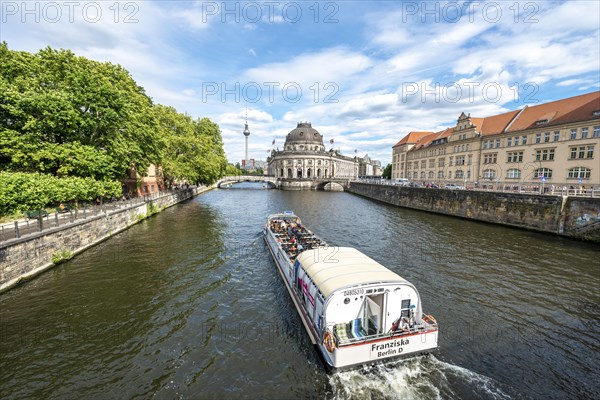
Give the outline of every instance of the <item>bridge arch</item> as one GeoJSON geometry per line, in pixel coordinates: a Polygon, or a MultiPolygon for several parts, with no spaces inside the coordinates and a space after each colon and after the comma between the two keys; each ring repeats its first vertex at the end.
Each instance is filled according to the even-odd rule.
{"type": "Polygon", "coordinates": [[[316,185],[315,189],[325,191],[323,190],[339,191],[343,191],[346,189],[346,185],[344,183],[331,180],[327,180],[320,182],[316,185]]]}
{"type": "Polygon", "coordinates": [[[263,182],[268,184],[272,188],[276,187],[275,178],[268,176],[253,176],[251,175],[245,176],[229,176],[221,178],[220,180],[216,182],[216,186],[220,189],[222,185],[243,182],[263,182]]]}

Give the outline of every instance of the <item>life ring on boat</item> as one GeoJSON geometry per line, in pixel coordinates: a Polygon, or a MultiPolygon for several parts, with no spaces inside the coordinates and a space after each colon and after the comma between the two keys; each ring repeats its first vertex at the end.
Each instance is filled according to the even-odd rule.
{"type": "Polygon", "coordinates": [[[424,315],[422,319],[427,322],[431,322],[433,324],[437,325],[437,321],[436,320],[433,316],[429,315],[424,315]]]}
{"type": "Polygon", "coordinates": [[[333,335],[331,331],[326,331],[325,335],[324,336],[323,342],[327,350],[332,354],[335,348],[335,341],[333,335]]]}

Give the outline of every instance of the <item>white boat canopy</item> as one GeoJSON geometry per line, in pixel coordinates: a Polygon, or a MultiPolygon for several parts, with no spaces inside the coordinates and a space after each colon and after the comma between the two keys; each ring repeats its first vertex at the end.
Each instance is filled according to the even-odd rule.
{"type": "Polygon", "coordinates": [[[347,247],[330,247],[307,250],[301,253],[297,259],[313,282],[326,298],[339,289],[352,287],[365,284],[375,283],[409,283],[406,280],[356,249],[347,247]]]}

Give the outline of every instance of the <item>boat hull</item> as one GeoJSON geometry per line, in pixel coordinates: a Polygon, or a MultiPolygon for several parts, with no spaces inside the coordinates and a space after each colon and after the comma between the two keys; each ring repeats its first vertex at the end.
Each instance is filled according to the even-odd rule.
{"type": "Polygon", "coordinates": [[[397,333],[378,337],[373,339],[359,341],[334,347],[331,352],[325,345],[323,338],[324,330],[319,331],[309,317],[308,313],[293,286],[292,272],[294,267],[286,254],[278,244],[276,236],[272,233],[267,224],[264,230],[264,238],[275,264],[313,345],[314,345],[328,370],[349,369],[356,368],[366,364],[379,362],[427,353],[437,348],[438,334],[437,328],[426,331],[402,334],[397,333]]]}

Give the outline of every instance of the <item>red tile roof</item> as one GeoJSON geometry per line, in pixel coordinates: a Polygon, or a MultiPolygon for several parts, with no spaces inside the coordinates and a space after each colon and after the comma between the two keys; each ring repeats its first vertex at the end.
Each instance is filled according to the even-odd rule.
{"type": "Polygon", "coordinates": [[[551,102],[534,106],[528,107],[519,115],[507,131],[508,132],[520,131],[541,126],[549,126],[589,120],[594,118],[593,111],[600,111],[600,91],[590,93],[551,102]],[[546,120],[548,123],[537,123],[546,120]]]}
{"type": "MultiPolygon", "coordinates": [[[[505,113],[483,118],[471,117],[471,122],[476,126],[476,130],[484,136],[494,135],[502,133],[521,131],[542,126],[550,126],[571,123],[599,118],[594,112],[600,112],[600,91],[598,91],[529,107],[527,105],[522,109],[510,111],[505,113]]],[[[435,133],[429,132],[411,132],[395,145],[394,147],[407,143],[416,143],[410,151],[421,149],[431,144],[434,140],[450,136],[454,131],[456,126],[435,133]]]]}
{"type": "Polygon", "coordinates": [[[422,132],[414,131],[409,133],[397,143],[393,146],[394,148],[408,143],[411,144],[417,143],[420,139],[427,135],[434,133],[432,132],[422,132]]]}

